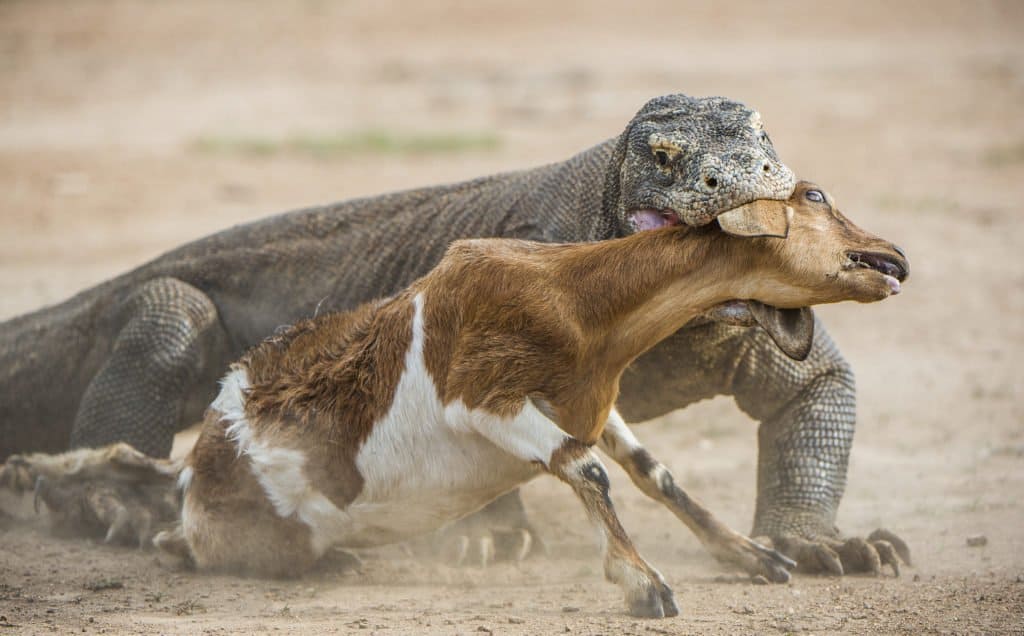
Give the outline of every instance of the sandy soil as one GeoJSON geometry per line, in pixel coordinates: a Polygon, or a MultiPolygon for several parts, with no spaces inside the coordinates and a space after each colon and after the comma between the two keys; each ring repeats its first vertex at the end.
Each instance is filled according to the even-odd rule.
{"type": "MultiPolygon", "coordinates": [[[[1019,206],[1024,189],[1024,9],[1016,3],[723,3],[477,3],[319,2],[56,2],[31,0],[0,3],[0,319],[52,303],[194,237],[285,209],[559,160],[618,132],[647,97],[670,92],[729,95],[759,107],[781,155],[799,174],[825,185],[858,223],[905,246],[914,266],[903,295],[877,306],[835,306],[820,310],[860,378],[859,429],[839,524],[851,535],[885,525],[910,541],[916,562],[899,577],[796,578],[788,585],[762,587],[728,580],[683,527],[614,471],[615,501],[628,529],[676,591],[684,613],[674,620],[638,621],[623,615],[617,590],[600,579],[600,564],[579,506],[565,488],[543,479],[527,487],[527,503],[556,556],[483,570],[417,562],[399,548],[364,553],[364,572],[344,574],[326,569],[298,582],[269,582],[175,572],[160,565],[153,554],[51,538],[40,532],[44,520],[6,521],[0,529],[0,633],[80,632],[195,633],[199,632],[604,634],[747,633],[1024,633],[1024,364],[1024,270],[1019,206]],[[437,134],[455,139],[453,152],[388,150],[382,143],[338,143],[376,130],[398,139],[437,134]],[[968,547],[971,535],[985,535],[986,547],[968,547]]],[[[749,529],[754,495],[755,427],[727,401],[718,399],[637,429],[692,491],[737,528],[749,529]]]]}

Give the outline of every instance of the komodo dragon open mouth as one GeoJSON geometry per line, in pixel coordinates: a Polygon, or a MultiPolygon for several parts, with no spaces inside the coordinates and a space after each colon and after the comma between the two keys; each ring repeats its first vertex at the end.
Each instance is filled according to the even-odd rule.
{"type": "Polygon", "coordinates": [[[631,211],[629,215],[636,231],[650,230],[664,227],[680,225],[682,222],[678,213],[670,209],[664,209],[644,208],[631,211]]]}

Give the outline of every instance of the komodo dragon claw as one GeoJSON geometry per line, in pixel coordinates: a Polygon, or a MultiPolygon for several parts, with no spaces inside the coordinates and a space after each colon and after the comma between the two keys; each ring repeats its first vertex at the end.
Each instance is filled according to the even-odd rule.
{"type": "Polygon", "coordinates": [[[884,566],[891,567],[895,576],[899,577],[901,564],[912,565],[910,549],[905,541],[890,531],[883,529],[877,529],[865,538],[857,537],[844,539],[836,538],[822,538],[810,540],[790,535],[770,539],[762,537],[757,540],[774,545],[779,551],[797,560],[797,572],[839,576],[856,573],[868,573],[880,577],[884,566]]]}

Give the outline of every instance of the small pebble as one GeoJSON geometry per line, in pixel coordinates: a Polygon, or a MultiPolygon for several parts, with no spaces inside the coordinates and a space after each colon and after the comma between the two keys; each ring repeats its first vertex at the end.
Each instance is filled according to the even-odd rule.
{"type": "Polygon", "coordinates": [[[973,535],[966,538],[966,544],[970,547],[981,547],[987,545],[988,541],[987,537],[984,535],[973,535]]]}
{"type": "Polygon", "coordinates": [[[572,613],[579,612],[580,608],[579,607],[571,606],[565,606],[561,609],[563,613],[572,613]]]}
{"type": "Polygon", "coordinates": [[[482,625],[476,629],[477,632],[481,632],[490,634],[494,632],[493,631],[490,627],[482,625]]]}
{"type": "Polygon", "coordinates": [[[508,622],[511,624],[524,624],[525,620],[521,618],[517,617],[509,617],[508,622]]]}

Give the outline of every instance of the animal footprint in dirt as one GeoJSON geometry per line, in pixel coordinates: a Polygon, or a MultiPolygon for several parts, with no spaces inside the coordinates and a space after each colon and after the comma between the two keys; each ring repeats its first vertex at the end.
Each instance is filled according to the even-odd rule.
{"type": "Polygon", "coordinates": [[[105,448],[76,450],[56,455],[36,454],[10,457],[0,469],[0,486],[18,492],[34,491],[34,504],[37,514],[43,504],[50,512],[52,528],[58,534],[69,536],[103,537],[104,542],[147,546],[156,532],[178,519],[178,504],[175,484],[177,464],[169,460],[150,458],[126,444],[116,444],[105,448]]]}

